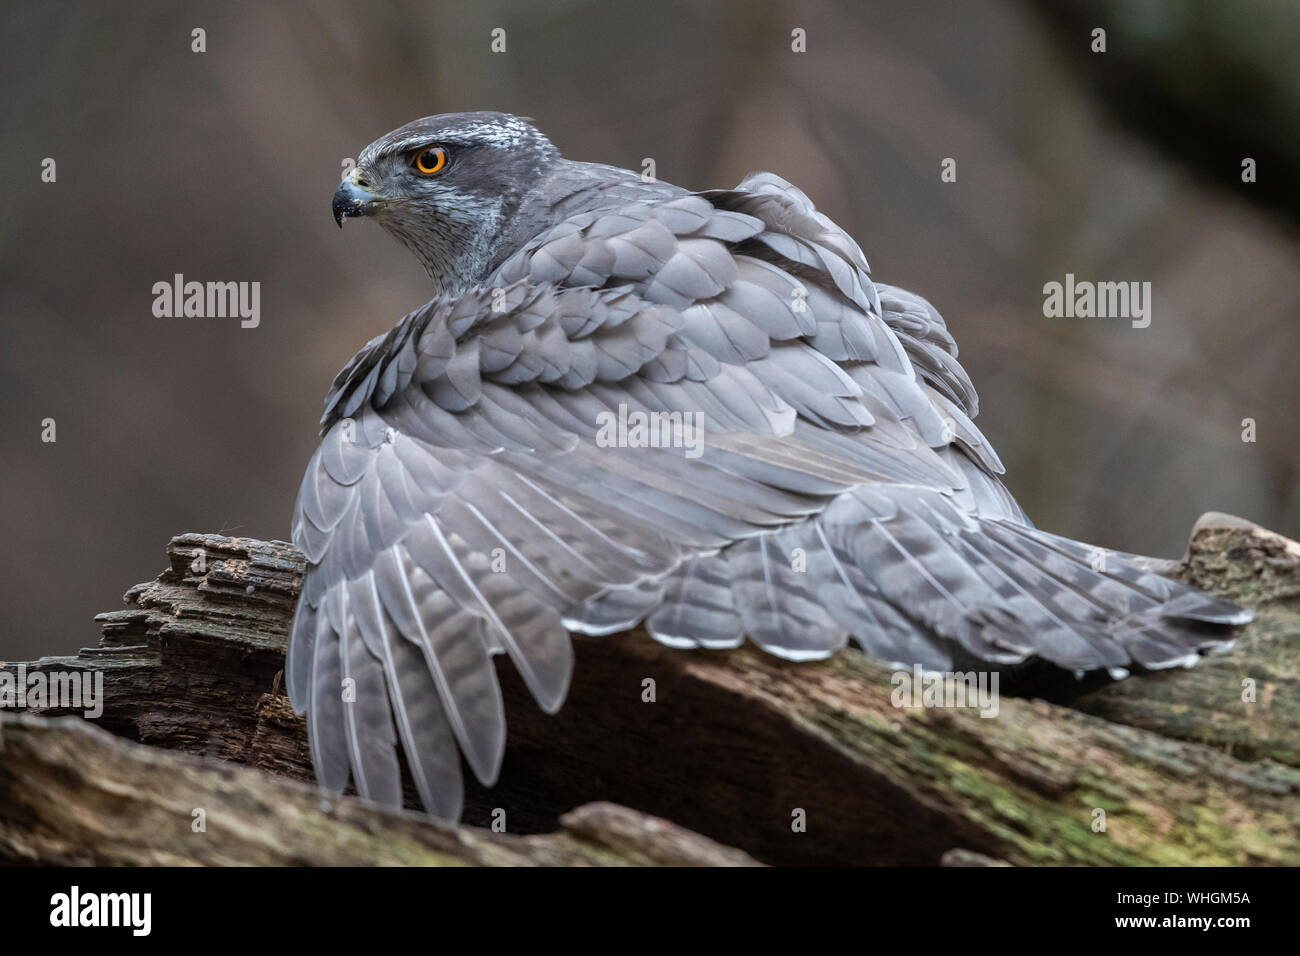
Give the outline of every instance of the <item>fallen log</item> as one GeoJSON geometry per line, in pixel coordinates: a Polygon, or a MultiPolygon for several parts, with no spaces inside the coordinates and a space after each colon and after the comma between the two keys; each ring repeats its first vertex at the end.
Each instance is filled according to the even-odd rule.
{"type": "Polygon", "coordinates": [[[386,864],[457,866],[755,865],[751,857],[666,822],[611,804],[585,805],[562,817],[558,833],[525,837],[475,828],[435,826],[416,814],[378,813],[354,799],[326,800],[312,787],[226,762],[208,760],[142,746],[108,735],[85,721],[0,714],[0,862],[51,865],[367,865],[386,864]]]}
{"type": "Polygon", "coordinates": [[[1170,738],[1201,743],[1246,760],[1266,758],[1300,768],[1300,544],[1230,516],[1213,514],[1204,516],[1195,528],[1185,561],[1168,569],[1176,577],[1254,609],[1255,621],[1240,631],[1232,654],[1204,658],[1196,668],[1146,674],[1139,683],[1104,683],[1069,701],[1073,707],[1105,719],[1151,730],[1170,738]]]}
{"type": "MultiPolygon", "coordinates": [[[[510,727],[502,777],[492,790],[469,785],[464,821],[480,827],[504,819],[511,834],[540,834],[560,829],[569,808],[600,799],[666,818],[769,863],[932,864],[984,858],[1016,864],[1300,864],[1300,774],[1294,754],[1300,729],[1293,684],[1300,650],[1300,546],[1247,524],[1214,516],[1197,524],[1185,562],[1168,570],[1255,608],[1260,620],[1243,630],[1236,650],[1186,671],[1136,675],[1118,683],[1054,686],[1047,700],[1001,698],[997,717],[983,718],[975,710],[893,706],[891,672],[854,652],[823,662],[794,665],[745,648],[730,652],[686,652],[660,647],[642,632],[576,640],[576,669],[568,703],[556,717],[540,714],[508,663],[499,665],[510,727]],[[1254,680],[1254,700],[1243,700],[1243,680],[1254,680]]],[[[129,608],[98,616],[105,632],[98,647],[26,665],[36,671],[93,670],[105,675],[105,704],[98,726],[139,743],[233,763],[299,781],[312,780],[302,721],[291,713],[282,685],[284,643],[303,568],[301,556],[286,543],[190,534],[172,539],[168,571],[125,595],[129,608]]],[[[17,824],[11,803],[24,786],[0,760],[0,835],[17,824]]],[[[148,750],[160,763],[151,785],[161,787],[167,755],[148,750]]],[[[38,859],[66,851],[28,846],[38,859]]]]}

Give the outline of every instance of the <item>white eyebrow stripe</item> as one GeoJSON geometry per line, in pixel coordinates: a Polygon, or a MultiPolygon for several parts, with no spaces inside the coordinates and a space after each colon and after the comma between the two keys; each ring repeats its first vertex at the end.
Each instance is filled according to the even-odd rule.
{"type": "Polygon", "coordinates": [[[362,151],[359,162],[364,163],[390,155],[409,151],[425,145],[445,144],[451,146],[468,146],[480,144],[509,148],[539,141],[542,137],[535,128],[523,122],[516,121],[500,123],[482,123],[451,128],[444,131],[430,130],[409,135],[389,143],[372,143],[362,151]],[[440,137],[440,133],[446,133],[445,137],[440,137]]]}
{"type": "Polygon", "coordinates": [[[359,160],[363,163],[385,156],[412,150],[424,145],[439,142],[429,134],[423,134],[407,136],[400,140],[380,146],[372,144],[364,149],[359,160]]]}

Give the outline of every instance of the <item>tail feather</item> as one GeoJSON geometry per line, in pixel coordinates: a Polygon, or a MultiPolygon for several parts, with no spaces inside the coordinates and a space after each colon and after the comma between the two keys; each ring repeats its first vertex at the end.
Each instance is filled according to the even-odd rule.
{"type": "Polygon", "coordinates": [[[744,639],[744,627],[736,611],[726,562],[714,555],[694,558],[684,563],[672,577],[666,591],[665,601],[652,612],[646,623],[647,630],[656,640],[673,647],[702,647],[720,649],[737,647],[744,639]]]}
{"type": "Polygon", "coordinates": [[[663,602],[650,613],[646,627],[655,638],[674,646],[734,647],[746,635],[769,652],[793,659],[823,658],[851,639],[869,654],[891,663],[945,669],[958,654],[1005,666],[1038,657],[1075,672],[1103,669],[1121,677],[1132,663],[1152,669],[1193,664],[1201,654],[1226,649],[1232,642],[1231,626],[1250,621],[1250,611],[1143,568],[1136,556],[1100,549],[1000,517],[985,518],[965,512],[947,496],[912,486],[846,492],[820,515],[685,563],[663,582],[663,602]]]}
{"type": "Polygon", "coordinates": [[[1090,606],[1067,594],[1072,606],[1064,606],[1052,597],[1052,582],[1040,569],[1016,556],[982,533],[965,534],[960,539],[963,549],[1012,609],[1015,617],[1056,650],[1056,664],[1071,670],[1085,670],[1103,667],[1110,669],[1122,668],[1131,658],[1119,642],[1105,632],[1099,621],[1089,619],[1090,606]]]}
{"type": "Polygon", "coordinates": [[[593,596],[565,615],[562,622],[567,630],[598,636],[620,632],[634,626],[650,611],[662,602],[664,591],[662,583],[651,581],[642,581],[632,586],[610,589],[593,596]]]}
{"type": "Polygon", "coordinates": [[[1229,625],[1247,624],[1252,618],[1251,612],[1229,601],[1213,596],[1177,581],[1154,573],[1141,566],[1142,556],[1100,549],[1066,538],[1045,532],[1023,528],[1006,521],[1000,523],[1026,537],[1034,539],[1076,561],[1093,565],[1099,553],[1102,557],[1101,574],[1122,581],[1161,604],[1161,616],[1229,625]]]}
{"type": "Polygon", "coordinates": [[[733,545],[725,551],[734,601],[749,637],[766,651],[793,660],[823,659],[847,643],[849,632],[829,614],[823,602],[825,591],[834,587],[836,582],[830,577],[815,577],[808,573],[807,554],[814,541],[807,523],[733,545]]]}

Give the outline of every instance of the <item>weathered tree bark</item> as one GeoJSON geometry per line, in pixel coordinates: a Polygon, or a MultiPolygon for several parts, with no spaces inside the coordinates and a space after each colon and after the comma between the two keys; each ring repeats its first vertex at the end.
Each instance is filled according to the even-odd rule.
{"type": "Polygon", "coordinates": [[[1245,760],[1269,759],[1300,768],[1300,544],[1225,515],[1205,515],[1198,524],[1185,562],[1171,570],[1185,581],[1254,609],[1255,621],[1240,631],[1233,653],[1205,658],[1196,668],[1149,674],[1138,682],[1105,683],[1070,701],[1074,707],[1105,719],[1151,730],[1173,739],[1202,743],[1245,760]],[[1242,693],[1251,689],[1256,699],[1246,703],[1242,693]]]}
{"type": "MultiPolygon", "coordinates": [[[[1117,683],[1057,681],[1024,685],[1049,699],[1001,698],[998,716],[984,719],[973,709],[895,708],[889,671],[854,652],[823,662],[794,665],[754,651],[684,652],[660,647],[641,631],[605,638],[577,638],[575,675],[566,707],[553,718],[538,711],[507,661],[499,664],[510,726],[502,778],[490,791],[470,785],[464,822],[483,827],[503,810],[510,834],[560,832],[521,843],[460,827],[475,849],[456,859],[503,863],[512,851],[542,862],[744,862],[731,851],[682,832],[679,849],[658,851],[654,837],[613,853],[574,846],[575,839],[620,846],[645,827],[631,810],[605,810],[578,824],[567,810],[596,800],[611,801],[672,820],[769,863],[947,863],[1207,864],[1300,863],[1300,714],[1294,690],[1300,651],[1300,545],[1215,515],[1197,526],[1186,562],[1168,570],[1255,608],[1258,621],[1243,630],[1236,650],[1188,670],[1136,676],[1117,683]],[[654,680],[654,701],[642,698],[646,679],[654,680]]],[[[96,669],[104,672],[106,700],[99,727],[144,744],[223,760],[201,766],[155,749],[135,748],[69,725],[7,724],[0,762],[0,855],[53,862],[75,859],[132,862],[182,858],[205,862],[317,862],[304,847],[346,845],[331,861],[435,861],[448,855],[445,831],[364,808],[346,799],[302,825],[311,840],[244,833],[277,800],[300,815],[320,797],[268,775],[311,781],[303,722],[292,714],[282,688],[283,649],[302,570],[302,557],[287,543],[182,534],[168,547],[172,566],[156,580],[127,592],[128,609],[99,615],[105,632],[99,647],[26,666],[47,671],[96,669]],[[191,809],[207,805],[235,815],[241,839],[187,856],[191,809]],[[82,819],[105,801],[125,818],[119,827],[136,838],[114,840],[82,819]],[[346,837],[320,841],[325,826],[350,828],[346,837]],[[34,837],[21,837],[32,819],[41,821],[34,837]],[[380,837],[357,843],[356,829],[380,837]],[[64,801],[72,810],[39,810],[64,801]]],[[[279,832],[288,822],[266,816],[265,828],[279,832]]]]}
{"type": "Polygon", "coordinates": [[[133,744],[74,719],[47,720],[6,714],[0,722],[0,861],[72,865],[467,865],[755,865],[750,857],[667,822],[612,804],[586,804],[561,818],[559,833],[525,837],[475,828],[434,826],[416,815],[375,812],[354,799],[324,800],[314,788],[229,763],[206,760],[133,744]]]}

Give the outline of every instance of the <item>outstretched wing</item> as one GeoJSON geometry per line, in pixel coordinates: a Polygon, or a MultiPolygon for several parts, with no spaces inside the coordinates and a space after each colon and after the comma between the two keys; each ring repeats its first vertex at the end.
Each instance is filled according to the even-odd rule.
{"type": "Polygon", "coordinates": [[[400,804],[399,739],[425,808],[453,820],[461,807],[460,755],[484,784],[495,780],[504,749],[505,720],[491,657],[507,653],[542,708],[553,712],[564,700],[572,665],[568,631],[609,634],[644,619],[652,635],[675,645],[733,646],[747,636],[768,650],[792,658],[824,657],[851,638],[884,659],[942,665],[958,645],[988,660],[1020,660],[1032,652],[1077,668],[1184,659],[1198,647],[1165,624],[1163,609],[1212,621],[1229,620],[1237,609],[1122,566],[1099,576],[1069,542],[1030,530],[996,476],[1002,468],[973,423],[975,396],[940,317],[924,300],[872,284],[858,247],[787,183],[761,174],[733,191],[655,199],[572,216],[529,242],[484,286],[456,299],[437,298],[365,347],[339,375],[327,402],[323,442],[307,468],[295,510],[293,538],[310,562],[291,637],[287,682],[295,709],[307,711],[312,754],[322,786],[341,791],[350,775],[362,797],[389,807],[400,804]],[[649,422],[637,441],[625,429],[649,422]]]}

